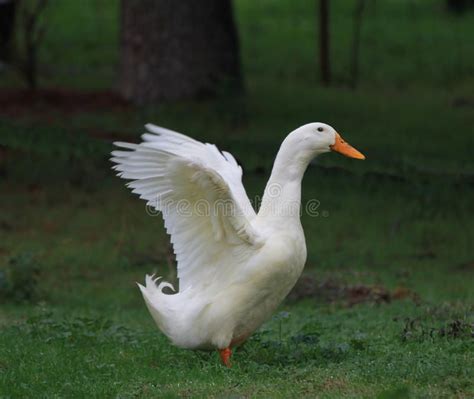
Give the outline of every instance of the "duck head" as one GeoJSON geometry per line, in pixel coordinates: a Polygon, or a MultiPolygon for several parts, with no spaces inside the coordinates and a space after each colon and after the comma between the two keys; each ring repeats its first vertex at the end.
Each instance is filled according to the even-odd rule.
{"type": "Polygon", "coordinates": [[[311,157],[331,151],[338,152],[348,157],[358,159],[365,159],[365,156],[346,142],[334,128],[324,123],[317,122],[304,125],[292,132],[285,141],[289,142],[286,144],[306,154],[311,157]]]}

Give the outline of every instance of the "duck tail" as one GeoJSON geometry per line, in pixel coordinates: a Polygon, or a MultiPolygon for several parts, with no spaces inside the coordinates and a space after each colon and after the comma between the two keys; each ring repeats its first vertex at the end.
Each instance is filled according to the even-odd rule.
{"type": "Polygon", "coordinates": [[[146,275],[145,286],[137,283],[143,296],[147,307],[156,324],[163,333],[174,342],[173,326],[176,322],[176,313],[174,309],[173,302],[174,295],[167,294],[163,292],[164,287],[168,287],[173,291],[175,291],[173,284],[163,281],[159,281],[163,278],[146,275]]]}

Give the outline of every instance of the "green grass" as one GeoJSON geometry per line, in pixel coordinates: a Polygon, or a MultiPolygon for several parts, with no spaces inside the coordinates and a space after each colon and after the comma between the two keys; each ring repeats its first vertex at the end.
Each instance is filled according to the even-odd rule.
{"type": "MultiPolygon", "coordinates": [[[[472,35],[473,14],[456,18],[444,12],[441,1],[411,2],[371,2],[363,27],[361,86],[356,92],[346,88],[353,2],[333,1],[333,15],[335,88],[318,87],[314,62],[314,2],[235,1],[247,84],[246,98],[199,102],[184,102],[138,109],[84,111],[65,114],[56,109],[33,110],[20,117],[0,120],[0,176],[0,397],[308,397],[339,398],[474,397],[474,255],[474,185],[472,89],[472,55],[466,38],[472,35]],[[91,130],[138,140],[144,123],[150,121],[179,130],[233,152],[245,167],[244,183],[251,198],[261,194],[281,139],[294,127],[315,119],[331,123],[368,158],[362,163],[329,153],[311,165],[304,179],[303,200],[318,199],[318,217],[302,216],[309,251],[305,277],[315,284],[304,300],[289,299],[269,322],[235,353],[233,369],[220,367],[217,354],[186,351],[171,346],[153,324],[135,283],[154,270],[174,279],[173,266],[169,264],[168,241],[160,218],[148,216],[142,203],[113,176],[107,159],[112,143],[90,136],[91,130]],[[354,305],[353,291],[359,288],[373,292],[354,305]],[[392,300],[377,297],[381,291],[392,300]],[[21,295],[11,295],[12,286],[21,295]]],[[[56,35],[47,35],[44,51],[45,85],[92,89],[113,87],[115,80],[117,13],[116,2],[60,3],[49,11],[56,35]]],[[[0,76],[2,86],[19,86],[11,73],[0,76]]]]}

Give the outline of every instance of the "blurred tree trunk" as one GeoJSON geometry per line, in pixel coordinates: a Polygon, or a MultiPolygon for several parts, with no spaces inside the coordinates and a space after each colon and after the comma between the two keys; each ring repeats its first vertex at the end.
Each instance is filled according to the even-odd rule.
{"type": "Polygon", "coordinates": [[[329,0],[319,0],[319,52],[320,70],[321,80],[324,85],[329,85],[331,79],[330,56],[330,43],[329,20],[329,0]]]}
{"type": "Polygon", "coordinates": [[[446,0],[446,3],[449,11],[460,14],[462,14],[467,11],[468,11],[469,8],[473,8],[474,6],[474,0],[446,0]]]}
{"type": "Polygon", "coordinates": [[[360,46],[361,28],[363,16],[365,5],[365,0],[358,0],[354,10],[353,19],[353,33],[351,53],[351,80],[350,84],[352,88],[356,88],[359,80],[359,62],[360,46]]]}
{"type": "Polygon", "coordinates": [[[11,51],[15,18],[17,2],[12,0],[8,0],[6,1],[0,1],[0,62],[9,62],[11,59],[11,51]]]}
{"type": "Polygon", "coordinates": [[[235,27],[231,0],[181,0],[177,1],[165,0],[121,0],[121,56],[120,91],[124,97],[138,104],[145,104],[154,102],[215,95],[222,91],[240,91],[242,87],[242,79],[240,65],[238,36],[235,27]]]}
{"type": "Polygon", "coordinates": [[[47,6],[48,4],[48,0],[36,0],[32,2],[23,4],[22,15],[24,50],[25,54],[23,63],[20,67],[22,70],[28,86],[32,90],[36,90],[38,83],[38,52],[46,30],[46,24],[42,18],[42,14],[47,6]]]}

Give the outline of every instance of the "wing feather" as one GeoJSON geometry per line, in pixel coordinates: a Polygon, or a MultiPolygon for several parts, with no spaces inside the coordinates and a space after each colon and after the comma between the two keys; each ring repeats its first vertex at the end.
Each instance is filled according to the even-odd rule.
{"type": "Polygon", "coordinates": [[[116,164],[113,168],[120,177],[132,180],[127,186],[162,213],[167,231],[170,235],[178,265],[178,274],[181,289],[205,283],[221,272],[222,263],[227,265],[234,254],[240,254],[246,251],[249,255],[263,243],[260,235],[252,225],[252,221],[256,216],[241,181],[243,171],[233,156],[227,152],[220,152],[215,145],[200,142],[182,134],[149,123],[146,127],[148,132],[142,135],[143,142],[139,144],[118,142],[114,145],[129,151],[117,150],[113,151],[111,160],[116,164]]]}

